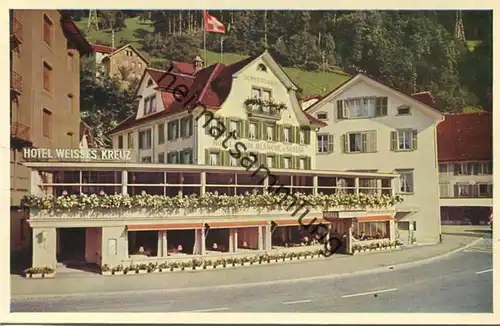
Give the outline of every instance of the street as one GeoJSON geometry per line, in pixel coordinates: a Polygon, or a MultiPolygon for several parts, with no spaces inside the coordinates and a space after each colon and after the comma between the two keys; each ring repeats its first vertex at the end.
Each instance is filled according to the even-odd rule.
{"type": "Polygon", "coordinates": [[[379,271],[369,274],[317,280],[302,280],[288,283],[239,285],[220,287],[172,289],[153,291],[141,291],[79,296],[67,296],[12,300],[11,312],[338,312],[464,312],[491,313],[493,308],[491,239],[485,239],[472,247],[442,259],[428,263],[404,268],[388,267],[386,271],[379,271]]]}

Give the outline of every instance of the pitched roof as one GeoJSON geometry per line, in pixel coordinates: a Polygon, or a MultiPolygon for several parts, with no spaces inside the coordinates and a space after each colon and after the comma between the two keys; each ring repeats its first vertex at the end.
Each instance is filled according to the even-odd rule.
{"type": "Polygon", "coordinates": [[[115,55],[123,50],[127,48],[129,48],[135,52],[145,63],[149,64],[149,60],[138,50],[135,48],[130,44],[127,44],[117,49],[112,52],[107,54],[103,59],[103,60],[108,59],[112,56],[115,55]]]}
{"type": "Polygon", "coordinates": [[[91,45],[93,52],[103,53],[108,54],[113,52],[114,50],[115,49],[109,46],[98,44],[91,44],[91,45]]]}
{"type": "Polygon", "coordinates": [[[327,123],[324,122],[314,117],[308,113],[306,112],[304,112],[305,115],[311,124],[322,126],[322,127],[327,126],[327,123]]]}
{"type": "Polygon", "coordinates": [[[72,19],[70,15],[64,12],[64,10],[60,10],[61,18],[61,25],[65,36],[78,50],[82,54],[89,54],[93,52],[91,46],[83,34],[78,28],[72,19]]]}
{"type": "Polygon", "coordinates": [[[480,112],[478,113],[473,113],[446,115],[444,121],[437,126],[438,162],[480,161],[491,160],[493,155],[492,116],[489,112],[480,112]]]}
{"type": "MultiPolygon", "coordinates": [[[[256,59],[260,54],[237,62],[229,65],[225,65],[221,63],[216,63],[199,71],[192,75],[185,74],[191,70],[186,69],[188,65],[194,68],[192,64],[173,62],[168,72],[149,68],[146,70],[158,84],[158,89],[161,93],[162,102],[165,109],[135,120],[136,114],[132,115],[110,131],[110,134],[118,132],[132,127],[137,124],[167,116],[171,114],[179,113],[195,104],[204,106],[208,109],[218,109],[224,102],[227,98],[231,90],[233,80],[232,76],[256,59]],[[180,102],[174,97],[173,90],[180,86],[187,88],[187,93],[180,102]]],[[[311,124],[322,124],[324,123],[311,116],[306,116],[311,124]]]]}
{"type": "Polygon", "coordinates": [[[434,107],[435,103],[435,100],[431,93],[429,91],[426,91],[422,92],[411,94],[412,97],[419,101],[428,105],[429,106],[434,107]]]}

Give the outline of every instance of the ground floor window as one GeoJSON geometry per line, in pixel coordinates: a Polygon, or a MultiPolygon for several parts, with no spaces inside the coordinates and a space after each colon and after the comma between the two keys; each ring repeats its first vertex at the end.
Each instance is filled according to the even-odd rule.
{"type": "Polygon", "coordinates": [[[321,240],[321,242],[326,241],[327,237],[325,233],[327,232],[326,228],[320,227],[317,225],[305,226],[297,225],[292,226],[277,226],[272,232],[272,247],[292,247],[312,245],[319,244],[321,240]],[[319,239],[320,241],[316,240],[319,239]]]}
{"type": "Polygon", "coordinates": [[[353,226],[352,233],[353,237],[358,240],[386,239],[390,238],[390,226],[389,221],[385,221],[381,222],[353,222],[353,226]]]}
{"type": "Polygon", "coordinates": [[[193,229],[189,230],[167,230],[167,251],[168,255],[179,254],[193,254],[196,234],[196,230],[193,229]]]}
{"type": "Polygon", "coordinates": [[[156,257],[158,252],[158,231],[129,231],[128,234],[129,255],[143,255],[149,257],[156,257]]]}
{"type": "Polygon", "coordinates": [[[226,228],[219,229],[210,229],[207,231],[205,240],[206,242],[206,251],[225,252],[229,252],[229,239],[230,229],[226,228]]]}
{"type": "Polygon", "coordinates": [[[236,229],[237,237],[237,243],[238,249],[245,250],[259,250],[259,236],[258,227],[247,227],[245,228],[240,228],[236,229]]]}

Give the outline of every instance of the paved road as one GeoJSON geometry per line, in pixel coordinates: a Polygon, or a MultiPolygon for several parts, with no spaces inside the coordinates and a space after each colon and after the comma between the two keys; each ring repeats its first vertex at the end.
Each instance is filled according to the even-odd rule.
{"type": "Polygon", "coordinates": [[[11,312],[201,312],[448,312],[492,312],[493,306],[491,241],[485,240],[479,244],[446,258],[426,264],[400,269],[396,267],[385,271],[362,275],[288,283],[262,284],[220,287],[171,289],[117,294],[107,294],[18,300],[14,299],[11,304],[11,312]]]}

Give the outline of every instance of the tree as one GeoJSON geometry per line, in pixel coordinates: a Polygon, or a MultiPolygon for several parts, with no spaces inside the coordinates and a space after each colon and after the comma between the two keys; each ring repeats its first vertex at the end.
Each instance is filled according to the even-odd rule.
{"type": "Polygon", "coordinates": [[[95,63],[92,58],[82,58],[80,77],[80,105],[81,117],[87,124],[93,128],[94,132],[95,141],[98,147],[109,147],[111,143],[106,134],[118,123],[132,114],[137,108],[138,103],[135,97],[137,88],[137,82],[135,81],[127,87],[117,78],[110,78],[102,74],[96,78],[96,68],[95,63]]]}

